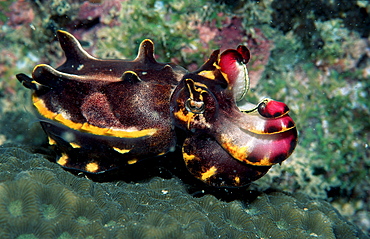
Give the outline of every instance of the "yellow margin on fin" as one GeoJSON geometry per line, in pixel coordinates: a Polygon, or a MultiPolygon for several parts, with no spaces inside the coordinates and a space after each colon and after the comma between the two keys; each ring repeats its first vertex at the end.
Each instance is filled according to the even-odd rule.
{"type": "Polygon", "coordinates": [[[40,99],[33,93],[32,98],[33,103],[37,110],[42,116],[46,118],[60,123],[70,128],[78,131],[90,133],[95,135],[110,136],[122,138],[138,138],[142,137],[151,136],[157,132],[157,129],[153,128],[141,130],[131,131],[118,130],[114,129],[107,128],[103,128],[86,123],[76,123],[70,120],[66,119],[60,114],[55,113],[49,110],[45,105],[42,99],[40,99]]]}

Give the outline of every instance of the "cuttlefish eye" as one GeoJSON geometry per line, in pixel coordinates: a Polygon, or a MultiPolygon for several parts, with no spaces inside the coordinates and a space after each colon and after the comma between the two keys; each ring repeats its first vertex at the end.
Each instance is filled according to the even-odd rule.
{"type": "Polygon", "coordinates": [[[203,101],[196,101],[190,98],[189,97],[185,103],[185,106],[188,111],[196,114],[200,114],[204,113],[205,107],[205,105],[203,101]]]}
{"type": "Polygon", "coordinates": [[[189,74],[180,83],[174,92],[171,99],[171,115],[174,121],[173,122],[174,125],[183,129],[192,131],[196,129],[199,130],[209,130],[213,126],[213,122],[217,120],[218,110],[218,106],[216,98],[208,88],[206,84],[199,82],[197,74],[189,74]]]}

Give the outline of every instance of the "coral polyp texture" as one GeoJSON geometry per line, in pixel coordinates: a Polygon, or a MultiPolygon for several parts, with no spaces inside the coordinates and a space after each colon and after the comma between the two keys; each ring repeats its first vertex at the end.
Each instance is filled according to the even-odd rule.
{"type": "Polygon", "coordinates": [[[39,154],[32,154],[25,149],[9,146],[0,148],[0,238],[86,238],[90,236],[94,238],[317,238],[367,238],[359,229],[344,220],[330,204],[322,200],[316,200],[300,194],[292,195],[277,192],[268,194],[262,193],[254,200],[248,204],[241,201],[223,202],[210,195],[199,198],[195,198],[188,194],[182,183],[177,179],[154,178],[145,183],[129,183],[121,182],[99,183],[68,173],[39,154]]]}
{"type": "Polygon", "coordinates": [[[49,143],[54,146],[58,155],[56,162],[65,168],[74,169],[90,173],[99,173],[134,164],[142,160],[164,155],[175,150],[181,151],[188,171],[195,177],[209,185],[219,187],[237,187],[246,185],[267,173],[271,166],[282,162],[291,155],[297,144],[297,131],[294,121],[289,115],[289,107],[283,103],[266,98],[256,105],[246,103],[246,96],[249,86],[248,72],[246,66],[251,57],[250,52],[245,46],[240,45],[235,49],[215,50],[204,64],[195,72],[188,72],[182,67],[172,63],[158,63],[154,57],[154,43],[147,39],[140,44],[137,57],[133,60],[102,60],[89,55],[82,47],[76,38],[67,32],[59,30],[57,34],[61,46],[65,53],[66,61],[56,69],[44,64],[37,65],[34,69],[31,78],[24,74],[18,74],[17,78],[26,87],[33,91],[32,102],[36,110],[41,124],[49,139],[49,143]]]}

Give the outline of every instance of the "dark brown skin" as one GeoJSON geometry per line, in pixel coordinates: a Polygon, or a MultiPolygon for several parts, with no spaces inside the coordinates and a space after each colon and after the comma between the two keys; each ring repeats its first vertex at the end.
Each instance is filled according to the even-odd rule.
{"type": "Polygon", "coordinates": [[[175,150],[176,138],[169,110],[169,98],[176,85],[186,71],[181,67],[171,64],[159,63],[154,60],[154,44],[149,40],[143,41],[136,59],[132,61],[120,60],[101,60],[93,58],[84,51],[76,39],[68,33],[59,30],[58,37],[67,58],[66,62],[55,70],[51,67],[46,65],[39,65],[34,68],[32,79],[22,74],[16,76],[25,86],[34,90],[33,100],[38,112],[43,127],[60,154],[60,158],[56,161],[64,167],[95,173],[102,172],[123,165],[133,163],[141,159],[157,156],[175,150]],[[123,131],[127,131],[128,135],[118,135],[123,131]],[[36,106],[36,102],[42,102],[42,106],[36,106]],[[86,125],[93,127],[86,131],[86,125]],[[116,132],[107,132],[113,128],[116,132]],[[58,121],[60,117],[64,119],[58,121]]]}

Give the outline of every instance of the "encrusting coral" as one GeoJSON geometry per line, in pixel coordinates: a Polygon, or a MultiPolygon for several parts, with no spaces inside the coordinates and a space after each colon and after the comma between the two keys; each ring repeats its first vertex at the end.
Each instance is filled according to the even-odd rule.
{"type": "Polygon", "coordinates": [[[321,200],[314,200],[302,194],[290,195],[278,192],[270,193],[263,193],[250,203],[239,201],[223,202],[210,195],[195,198],[188,194],[182,182],[176,179],[163,179],[156,177],[145,183],[128,183],[122,182],[100,183],[70,174],[49,161],[39,154],[33,154],[24,149],[4,145],[0,150],[0,238],[85,238],[90,236],[96,238],[289,238],[368,238],[355,226],[345,221],[329,203],[321,200]]]}

